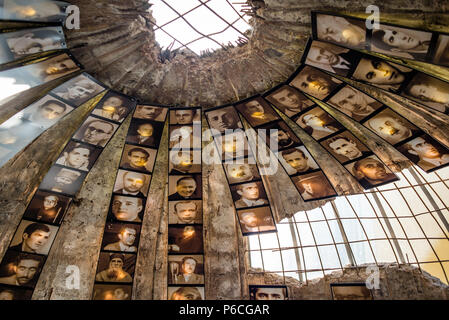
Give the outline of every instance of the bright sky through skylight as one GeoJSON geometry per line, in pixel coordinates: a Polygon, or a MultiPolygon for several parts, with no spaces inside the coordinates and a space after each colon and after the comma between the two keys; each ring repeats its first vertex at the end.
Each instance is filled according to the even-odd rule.
{"type": "Polygon", "coordinates": [[[174,40],[175,42],[171,50],[186,47],[199,55],[206,49],[218,49],[230,42],[234,44],[240,38],[246,38],[244,32],[251,28],[248,22],[249,16],[243,14],[241,11],[244,5],[244,0],[240,0],[239,3],[233,3],[239,0],[148,0],[152,5],[151,9],[153,16],[156,20],[156,26],[154,26],[156,40],[162,48],[168,48],[174,40]]]}

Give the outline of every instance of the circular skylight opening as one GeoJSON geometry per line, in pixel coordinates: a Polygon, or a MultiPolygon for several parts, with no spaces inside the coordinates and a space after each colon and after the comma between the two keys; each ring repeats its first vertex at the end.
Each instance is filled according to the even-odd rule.
{"type": "Polygon", "coordinates": [[[244,32],[251,28],[248,22],[250,17],[244,12],[250,10],[248,4],[243,1],[234,2],[238,0],[150,0],[152,14],[156,21],[154,28],[155,32],[156,41],[160,44],[161,48],[173,50],[180,49],[189,49],[198,55],[202,55],[223,48],[247,42],[248,38],[244,32]]]}

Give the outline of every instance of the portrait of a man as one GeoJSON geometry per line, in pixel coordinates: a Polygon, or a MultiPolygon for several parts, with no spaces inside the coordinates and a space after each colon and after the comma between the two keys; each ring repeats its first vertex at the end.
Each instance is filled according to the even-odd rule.
{"type": "Polygon", "coordinates": [[[296,119],[296,123],[306,131],[310,135],[317,140],[322,139],[345,128],[339,123],[325,111],[319,107],[316,107],[303,114],[296,119]]]}
{"type": "Polygon", "coordinates": [[[434,139],[427,135],[424,135],[407,142],[401,146],[397,147],[399,151],[408,156],[412,156],[413,160],[412,161],[416,164],[422,169],[427,172],[434,170],[443,166],[449,163],[449,151],[444,146],[439,143],[434,139]]]}
{"type": "Polygon", "coordinates": [[[175,200],[182,200],[201,199],[202,194],[201,187],[201,175],[187,175],[185,176],[169,176],[169,194],[170,194],[168,198],[170,201],[175,200]]]}
{"type": "Polygon", "coordinates": [[[341,133],[328,139],[321,142],[321,143],[331,154],[335,156],[340,163],[344,163],[353,160],[366,156],[370,153],[370,150],[358,139],[354,136],[348,131],[345,131],[341,133]]]}
{"type": "Polygon", "coordinates": [[[449,35],[439,34],[437,42],[435,52],[433,56],[433,63],[446,66],[449,66],[449,35]]]}
{"type": "Polygon", "coordinates": [[[251,207],[268,204],[267,198],[265,192],[262,182],[253,182],[235,185],[236,186],[231,186],[231,191],[233,194],[233,198],[237,209],[251,207]]]}
{"type": "Polygon", "coordinates": [[[363,119],[368,116],[383,105],[374,99],[370,97],[366,94],[358,90],[351,86],[347,85],[341,89],[334,94],[327,102],[339,110],[355,120],[359,121],[363,119]]]}
{"type": "Polygon", "coordinates": [[[298,90],[287,85],[283,85],[283,86],[266,96],[265,98],[289,117],[293,116],[297,114],[307,108],[313,105],[312,101],[308,99],[300,92],[298,90]]]}
{"type": "Polygon", "coordinates": [[[31,300],[31,295],[32,297],[33,290],[29,289],[14,287],[12,286],[0,285],[0,301],[24,300],[31,300]]]}
{"type": "Polygon", "coordinates": [[[130,252],[137,252],[137,245],[138,239],[140,235],[140,226],[133,224],[111,223],[107,223],[105,229],[103,240],[103,250],[111,251],[130,252]]]}
{"type": "Polygon", "coordinates": [[[204,284],[203,255],[168,255],[168,284],[204,284]]]}
{"type": "Polygon", "coordinates": [[[183,287],[168,287],[168,294],[169,300],[204,300],[204,287],[197,287],[185,286],[183,287]]]}
{"type": "Polygon", "coordinates": [[[73,141],[70,141],[68,145],[65,148],[61,155],[55,163],[61,165],[84,171],[89,171],[92,167],[101,152],[101,149],[93,147],[93,146],[73,141]]]}
{"type": "Polygon", "coordinates": [[[98,264],[98,272],[96,275],[95,280],[98,282],[121,282],[128,283],[132,282],[132,277],[134,273],[134,269],[136,256],[131,254],[111,253],[101,252],[98,264]]]}
{"type": "Polygon", "coordinates": [[[159,107],[160,106],[144,105],[137,105],[133,117],[138,119],[149,120],[155,121],[162,122],[165,120],[167,112],[167,108],[159,107]]]}
{"type": "Polygon", "coordinates": [[[49,171],[40,185],[40,189],[73,195],[78,192],[84,179],[87,174],[84,172],[77,171],[70,169],[64,168],[57,165],[54,165],[49,171]]]}
{"type": "Polygon", "coordinates": [[[131,285],[113,284],[95,284],[94,287],[92,300],[117,300],[119,301],[124,300],[131,300],[131,295],[132,287],[131,285]]]}
{"type": "Polygon", "coordinates": [[[193,124],[193,122],[201,121],[200,120],[201,109],[196,109],[190,108],[188,109],[181,109],[171,110],[170,113],[170,125],[184,125],[193,124]]]}
{"type": "Polygon", "coordinates": [[[125,146],[121,160],[120,167],[124,169],[128,169],[141,172],[150,173],[152,172],[156,156],[157,150],[133,145],[125,144],[125,146]]]}
{"type": "Polygon", "coordinates": [[[341,84],[341,81],[321,71],[310,66],[305,66],[296,76],[290,83],[290,85],[316,98],[321,100],[325,98],[336,89],[339,84],[341,84]]]}
{"type": "Polygon", "coordinates": [[[361,55],[356,51],[344,48],[328,43],[317,41],[313,41],[311,44],[306,57],[305,63],[314,67],[340,75],[347,76],[351,68],[361,55]]]}
{"type": "Polygon", "coordinates": [[[428,32],[380,24],[380,28],[373,30],[371,38],[371,51],[373,51],[395,56],[424,61],[428,53],[432,36],[432,32],[428,32]]]}
{"type": "Polygon", "coordinates": [[[282,164],[286,170],[289,175],[292,175],[300,173],[305,173],[309,171],[319,169],[318,165],[310,154],[304,146],[293,148],[285,150],[279,152],[279,160],[282,164]]]}
{"type": "Polygon", "coordinates": [[[180,201],[169,201],[169,224],[202,224],[202,200],[182,200],[180,201]]]}
{"type": "Polygon", "coordinates": [[[57,22],[65,17],[65,7],[69,3],[61,1],[39,0],[3,0],[3,19],[12,20],[18,20],[42,22],[57,22]]]}
{"type": "Polygon", "coordinates": [[[286,123],[282,120],[259,128],[260,129],[266,129],[266,134],[265,141],[269,148],[273,151],[281,150],[287,148],[293,147],[294,145],[299,143],[300,141],[294,133],[286,123]]]}
{"type": "Polygon", "coordinates": [[[142,198],[132,197],[128,196],[114,195],[112,199],[111,207],[111,211],[115,219],[120,221],[133,222],[141,222],[144,206],[144,201],[142,198]]]}
{"type": "Polygon", "coordinates": [[[346,47],[355,48],[364,48],[366,43],[365,21],[344,17],[322,14],[317,14],[316,17],[316,26],[315,26],[318,39],[336,43],[346,47]]]}
{"type": "Polygon", "coordinates": [[[306,201],[310,200],[314,200],[336,196],[337,195],[335,191],[324,174],[320,171],[316,172],[294,177],[292,179],[296,187],[300,193],[302,198],[306,201]]]}
{"type": "Polygon", "coordinates": [[[249,286],[250,296],[250,300],[286,300],[288,299],[287,292],[287,288],[284,286],[257,286],[251,285],[249,286]]]}
{"type": "Polygon", "coordinates": [[[201,173],[201,150],[173,150],[169,152],[169,174],[172,175],[188,174],[193,173],[201,173]]]}
{"type": "Polygon", "coordinates": [[[411,99],[427,106],[435,110],[445,113],[449,113],[449,83],[440,80],[422,73],[418,73],[420,74],[415,75],[412,80],[408,83],[406,87],[402,93],[403,96],[411,99]]]}
{"type": "Polygon", "coordinates": [[[17,286],[34,287],[44,261],[44,257],[42,256],[29,253],[17,252],[9,250],[6,253],[0,266],[0,283],[17,286]]]}
{"type": "Polygon", "coordinates": [[[228,134],[215,138],[218,145],[222,144],[221,145],[222,153],[222,159],[228,160],[229,159],[242,158],[248,155],[250,151],[247,139],[245,134],[243,131],[239,131],[232,134],[228,134]]]}
{"type": "Polygon", "coordinates": [[[191,148],[200,149],[201,147],[201,126],[197,125],[172,125],[169,130],[170,134],[169,143],[169,147],[173,149],[193,149],[191,148]]]}
{"type": "Polygon", "coordinates": [[[226,129],[233,130],[237,129],[242,128],[242,125],[239,117],[234,107],[230,106],[228,107],[222,108],[207,112],[206,111],[206,116],[208,120],[210,128],[217,130],[221,133],[224,133],[226,129]]]}
{"type": "Polygon", "coordinates": [[[111,122],[90,116],[83,124],[79,130],[75,133],[74,138],[81,141],[97,146],[101,147],[105,147],[117,129],[118,125],[111,122]]]}
{"type": "Polygon", "coordinates": [[[369,189],[377,186],[398,180],[395,174],[389,169],[375,156],[369,156],[369,157],[359,160],[346,166],[348,170],[352,170],[353,174],[359,182],[365,189],[369,189]]]}
{"type": "Polygon", "coordinates": [[[21,252],[33,253],[47,255],[53,240],[56,235],[57,227],[41,223],[26,220],[22,220],[11,242],[10,249],[21,252]]]}
{"type": "Polygon", "coordinates": [[[408,75],[412,70],[408,68],[377,58],[366,56],[364,56],[359,62],[352,76],[353,79],[361,81],[394,92],[398,89],[403,82],[407,79],[408,75]]]}
{"type": "Polygon", "coordinates": [[[263,98],[259,97],[241,104],[236,105],[237,110],[242,113],[244,117],[249,123],[253,127],[261,125],[279,119],[279,117],[270,105],[263,99],[263,98]]]}
{"type": "Polygon", "coordinates": [[[394,145],[412,136],[414,133],[419,131],[419,129],[413,125],[404,118],[399,115],[390,109],[387,109],[382,111],[373,117],[363,123],[367,127],[372,130],[383,139],[390,143],[394,145]]]}
{"type": "Polygon", "coordinates": [[[51,91],[53,93],[72,104],[76,106],[80,106],[82,104],[100,93],[105,90],[105,88],[89,78],[87,75],[82,74],[69,80],[51,91]]]}
{"type": "Polygon", "coordinates": [[[185,226],[179,225],[170,225],[168,229],[168,247],[169,253],[199,254],[203,252],[203,233],[202,226],[198,225],[189,225],[185,226]]]}
{"type": "Polygon", "coordinates": [[[237,211],[238,217],[240,223],[242,234],[244,236],[249,234],[263,232],[276,232],[276,228],[271,212],[269,205],[264,207],[262,207],[247,209],[239,210],[237,211]]]}
{"type": "Polygon", "coordinates": [[[367,287],[365,283],[354,284],[336,283],[332,283],[331,286],[332,299],[335,300],[374,300],[371,292],[367,287]]]}
{"type": "Polygon", "coordinates": [[[239,163],[238,161],[235,163],[224,164],[225,168],[226,176],[227,174],[229,184],[232,184],[244,182],[256,180],[260,180],[260,175],[256,164],[248,163],[239,163]]]}
{"type": "Polygon", "coordinates": [[[117,175],[113,191],[115,193],[142,197],[146,197],[148,193],[149,185],[151,176],[140,172],[128,171],[120,169],[117,175]]]}
{"type": "Polygon", "coordinates": [[[134,105],[133,101],[132,101],[124,96],[112,92],[108,92],[97,105],[92,113],[100,117],[119,122],[123,122],[123,121],[129,113],[134,105]]]}
{"type": "Polygon", "coordinates": [[[37,191],[25,212],[24,217],[36,220],[42,222],[47,222],[56,224],[60,223],[69,204],[71,199],[58,194],[58,195],[52,193],[41,191],[37,191]]]}
{"type": "Polygon", "coordinates": [[[74,72],[80,70],[80,68],[76,63],[68,54],[62,54],[55,57],[49,59],[42,62],[31,65],[32,66],[31,71],[34,77],[38,79],[41,83],[45,83],[55,79],[58,79],[64,76],[74,72]]]}

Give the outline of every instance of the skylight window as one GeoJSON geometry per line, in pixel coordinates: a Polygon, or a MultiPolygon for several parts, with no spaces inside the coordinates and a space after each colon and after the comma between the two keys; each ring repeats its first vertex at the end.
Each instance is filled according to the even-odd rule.
{"type": "Polygon", "coordinates": [[[242,0],[239,2],[231,2],[237,0],[149,0],[153,16],[157,20],[154,27],[156,40],[164,50],[168,48],[171,50],[182,49],[188,49],[200,56],[206,52],[228,47],[230,43],[234,45],[248,40],[245,32],[252,27],[248,24],[249,16],[241,10],[248,9],[248,5],[242,0]]]}

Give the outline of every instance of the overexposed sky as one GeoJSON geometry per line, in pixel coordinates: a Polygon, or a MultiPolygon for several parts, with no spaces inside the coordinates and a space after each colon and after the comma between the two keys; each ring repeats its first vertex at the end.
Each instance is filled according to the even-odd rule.
{"type": "Polygon", "coordinates": [[[242,4],[235,4],[232,2],[245,2],[234,0],[164,0],[169,6],[160,0],[149,0],[153,5],[151,9],[156,20],[155,32],[156,40],[163,48],[167,48],[173,41],[175,37],[177,40],[172,48],[172,50],[182,47],[181,43],[186,44],[192,41],[187,47],[199,55],[202,50],[209,49],[217,49],[221,47],[218,43],[227,44],[230,40],[233,44],[239,37],[243,37],[239,32],[243,33],[251,27],[247,22],[250,17],[244,16],[244,20],[240,18],[237,12],[241,14],[242,4]],[[211,11],[211,9],[221,16],[225,20],[234,26],[237,30],[233,29],[226,23],[211,11]],[[184,18],[195,28],[198,32],[193,29],[189,24],[178,15],[175,11],[182,15],[185,14],[184,18]],[[203,37],[200,33],[204,35],[209,35],[214,41],[203,37]],[[185,13],[193,9],[194,10],[186,14],[185,13]],[[174,10],[169,7],[170,5],[174,10]]]}

